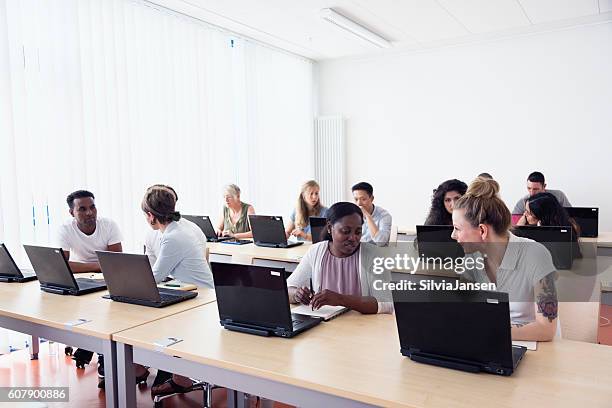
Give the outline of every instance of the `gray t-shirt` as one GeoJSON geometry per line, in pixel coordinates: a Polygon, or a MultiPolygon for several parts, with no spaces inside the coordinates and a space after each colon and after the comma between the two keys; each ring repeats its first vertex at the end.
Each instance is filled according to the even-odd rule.
{"type": "MultiPolygon", "coordinates": [[[[539,281],[556,270],[553,264],[550,252],[541,244],[530,239],[516,236],[509,232],[510,237],[505,253],[496,275],[497,285],[497,291],[508,293],[509,297],[510,315],[512,323],[527,323],[535,321],[534,288],[539,281]]],[[[480,283],[491,283],[484,268],[476,268],[465,271],[462,277],[469,281],[480,283]]],[[[482,257],[481,253],[467,254],[466,257],[482,257]]]]}
{"type": "MultiPolygon", "coordinates": [[[[561,190],[553,190],[547,189],[544,191],[550,193],[556,197],[562,207],[570,207],[572,206],[567,197],[561,190]]],[[[519,200],[516,204],[511,214],[523,214],[525,210],[525,202],[531,196],[527,195],[519,200]]]]}

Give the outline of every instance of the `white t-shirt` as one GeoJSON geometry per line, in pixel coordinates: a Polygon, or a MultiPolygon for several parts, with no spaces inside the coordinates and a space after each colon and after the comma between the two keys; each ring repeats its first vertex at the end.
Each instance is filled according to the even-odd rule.
{"type": "MultiPolygon", "coordinates": [[[[509,296],[510,315],[512,323],[528,323],[535,320],[535,307],[534,288],[539,281],[556,270],[552,261],[552,256],[545,246],[528,238],[518,237],[510,233],[508,245],[501,263],[497,271],[496,278],[497,282],[496,287],[498,292],[506,292],[509,296]]],[[[462,276],[467,280],[479,283],[491,283],[484,268],[475,268],[466,271],[462,276]]],[[[465,255],[470,257],[483,256],[479,253],[465,255]]]]}
{"type": "Polygon", "coordinates": [[[70,251],[70,260],[81,262],[99,262],[95,250],[107,250],[108,246],[122,242],[122,237],[119,229],[116,223],[108,218],[98,217],[96,223],[96,229],[92,235],[87,235],[80,231],[74,218],[61,225],[58,230],[57,237],[57,243],[63,250],[70,251]]]}
{"type": "MultiPolygon", "coordinates": [[[[154,265],[159,255],[162,235],[161,231],[151,229],[147,234],[145,238],[145,254],[148,255],[151,265],[154,265]]],[[[201,229],[194,223],[186,219],[181,217],[178,223],[189,227],[197,237],[199,246],[204,250],[207,241],[205,236],[201,229]]]]}

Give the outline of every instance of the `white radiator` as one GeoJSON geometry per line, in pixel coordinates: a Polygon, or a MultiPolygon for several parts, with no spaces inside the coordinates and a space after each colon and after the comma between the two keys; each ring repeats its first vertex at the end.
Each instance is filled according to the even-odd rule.
{"type": "Polygon", "coordinates": [[[346,196],[346,147],[345,120],[339,116],[316,117],[315,122],[314,156],[315,160],[315,178],[319,182],[321,189],[321,198],[324,205],[329,206],[339,201],[344,201],[346,196]]]}

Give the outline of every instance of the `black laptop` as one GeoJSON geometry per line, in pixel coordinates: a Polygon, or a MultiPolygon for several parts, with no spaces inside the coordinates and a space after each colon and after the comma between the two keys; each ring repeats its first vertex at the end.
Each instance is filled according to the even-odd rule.
{"type": "Polygon", "coordinates": [[[147,255],[133,254],[105,251],[96,251],[103,274],[109,290],[110,298],[115,301],[153,307],[163,307],[194,298],[199,294],[194,291],[182,291],[157,287],[149,260],[147,255]]]}
{"type": "Polygon", "coordinates": [[[249,240],[236,239],[232,237],[221,237],[217,236],[216,232],[210,219],[211,218],[207,216],[189,215],[180,215],[185,219],[194,223],[201,229],[205,236],[208,242],[220,242],[230,244],[240,245],[247,244],[253,242],[249,240]]]}
{"type": "Polygon", "coordinates": [[[290,307],[284,269],[240,264],[211,262],[221,326],[229,330],[264,336],[292,337],[320,323],[320,318],[290,313],[290,307]]]}
{"type": "Polygon", "coordinates": [[[249,219],[253,234],[253,238],[255,245],[266,247],[279,248],[289,248],[303,244],[303,242],[296,242],[288,243],[286,237],[282,216],[249,215],[249,219]]]}
{"type": "Polygon", "coordinates": [[[106,284],[98,280],[83,278],[75,278],[72,272],[61,248],[56,248],[24,245],[25,250],[40,283],[41,290],[51,293],[66,295],[82,295],[106,289],[106,284]]]}
{"type": "Polygon", "coordinates": [[[312,242],[313,244],[325,240],[326,231],[327,219],[326,217],[309,217],[309,221],[311,229],[312,242]]]}
{"type": "Polygon", "coordinates": [[[518,236],[531,239],[544,245],[550,251],[554,265],[557,269],[571,269],[574,256],[572,238],[573,233],[571,226],[515,226],[513,232],[518,236]]]}
{"type": "Polygon", "coordinates": [[[36,279],[36,275],[33,270],[25,269],[21,269],[18,267],[4,243],[0,244],[0,282],[27,282],[36,279]]]}
{"type": "Polygon", "coordinates": [[[592,238],[598,236],[599,207],[565,207],[570,217],[573,218],[580,228],[580,235],[583,237],[588,237],[592,238]]]}
{"type": "Polygon", "coordinates": [[[463,258],[465,254],[463,249],[458,242],[450,237],[453,231],[453,226],[447,225],[416,225],[417,237],[416,239],[418,247],[419,255],[427,260],[451,258],[452,259],[463,258]]]}
{"type": "Polygon", "coordinates": [[[512,346],[508,294],[501,292],[477,291],[393,291],[395,313],[402,354],[417,362],[472,372],[482,371],[507,376],[513,373],[526,351],[525,346],[512,346]]]}

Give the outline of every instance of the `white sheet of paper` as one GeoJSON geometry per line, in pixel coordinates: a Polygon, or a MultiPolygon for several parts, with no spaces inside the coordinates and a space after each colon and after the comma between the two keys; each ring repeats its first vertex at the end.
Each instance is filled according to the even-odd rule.
{"type": "Polygon", "coordinates": [[[527,348],[529,350],[533,350],[533,351],[537,350],[537,342],[535,341],[512,341],[513,345],[523,346],[527,348]]]}
{"type": "Polygon", "coordinates": [[[294,313],[324,318],[322,319],[327,320],[341,313],[347,309],[342,306],[331,306],[327,305],[323,306],[317,310],[313,311],[310,305],[304,305],[302,304],[291,309],[291,312],[294,313]]]}

